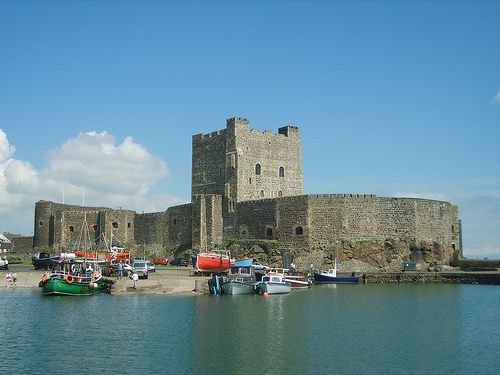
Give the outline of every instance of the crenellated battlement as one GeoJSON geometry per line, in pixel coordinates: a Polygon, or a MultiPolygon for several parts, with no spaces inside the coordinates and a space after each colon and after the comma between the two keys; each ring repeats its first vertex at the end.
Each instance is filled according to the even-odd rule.
{"type": "Polygon", "coordinates": [[[278,129],[278,133],[281,134],[285,135],[287,137],[300,137],[300,129],[299,127],[291,126],[286,126],[278,129]]]}
{"type": "Polygon", "coordinates": [[[376,198],[377,196],[373,194],[309,194],[308,197],[313,199],[316,198],[376,198]]]}
{"type": "Polygon", "coordinates": [[[226,133],[226,130],[224,129],[222,130],[214,131],[214,132],[207,134],[202,133],[194,135],[192,137],[193,142],[198,141],[200,142],[205,140],[209,140],[221,137],[221,136],[224,137],[226,133]]]}

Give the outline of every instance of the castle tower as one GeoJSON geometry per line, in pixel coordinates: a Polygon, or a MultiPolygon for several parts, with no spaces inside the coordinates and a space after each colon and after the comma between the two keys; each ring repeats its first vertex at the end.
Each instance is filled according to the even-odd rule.
{"type": "Polygon", "coordinates": [[[301,162],[301,151],[300,128],[291,126],[286,126],[278,129],[278,135],[268,130],[263,132],[253,129],[249,131],[249,119],[235,117],[227,120],[227,128],[207,135],[201,134],[193,136],[192,173],[192,196],[202,194],[211,194],[222,195],[228,203],[227,208],[230,212],[236,202],[286,196],[301,195],[303,191],[303,178],[301,162]]]}
{"type": "Polygon", "coordinates": [[[206,215],[193,216],[193,247],[197,248],[197,244],[201,245],[207,240],[202,238],[204,233],[216,239],[223,239],[222,231],[230,233],[235,224],[237,207],[239,202],[300,195],[303,193],[303,178],[301,162],[300,128],[291,126],[286,126],[279,129],[277,135],[268,130],[263,132],[254,129],[249,130],[249,119],[235,117],[227,120],[226,128],[206,135],[200,134],[193,136],[192,145],[192,202],[196,212],[208,212],[206,215]],[[208,214],[208,213],[220,213],[222,221],[208,214]],[[214,199],[218,195],[223,199],[214,199]],[[201,200],[200,196],[208,196],[201,200]],[[203,220],[205,216],[211,220],[203,220]],[[206,205],[211,201],[210,208],[206,205]],[[208,195],[212,196],[209,200],[208,195]]]}

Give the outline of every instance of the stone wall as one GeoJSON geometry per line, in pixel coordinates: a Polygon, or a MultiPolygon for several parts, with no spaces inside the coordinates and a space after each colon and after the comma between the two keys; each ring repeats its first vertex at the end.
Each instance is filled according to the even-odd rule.
{"type": "Polygon", "coordinates": [[[135,214],[134,224],[135,222],[134,237],[136,243],[141,245],[150,244],[155,244],[162,247],[165,246],[167,229],[166,216],[165,212],[157,212],[155,213],[135,214]]]}
{"type": "Polygon", "coordinates": [[[107,247],[112,236],[124,246],[135,242],[134,229],[135,212],[130,210],[115,210],[104,207],[85,207],[74,205],[61,204],[48,201],[40,201],[35,204],[35,218],[33,248],[45,248],[58,250],[62,243],[63,249],[71,250],[78,242],[83,244],[83,225],[86,220],[90,237],[88,246],[107,247]]]}
{"type": "Polygon", "coordinates": [[[381,268],[400,267],[402,263],[410,261],[430,263],[435,262],[449,264],[459,240],[459,234],[454,228],[458,228],[458,209],[446,202],[407,198],[381,198],[374,195],[327,194],[323,195],[306,195],[237,203],[234,225],[224,225],[224,239],[233,238],[242,246],[241,252],[249,253],[255,245],[276,252],[276,257],[272,262],[278,262],[280,257],[291,254],[295,257],[295,263],[309,266],[311,262],[319,266],[331,265],[336,256],[340,260],[357,259],[366,261],[370,266],[381,268]]]}
{"type": "Polygon", "coordinates": [[[223,195],[224,193],[226,178],[226,130],[221,130],[207,135],[203,134],[199,134],[192,137],[192,178],[191,195],[210,194],[223,195]]]}
{"type": "Polygon", "coordinates": [[[20,253],[31,253],[33,250],[33,236],[17,236],[12,238],[10,250],[11,252],[20,253]]]}
{"type": "Polygon", "coordinates": [[[168,254],[178,255],[187,249],[191,249],[192,245],[193,221],[192,204],[186,204],[178,206],[169,207],[166,212],[166,228],[167,232],[166,239],[166,250],[168,254]]]}

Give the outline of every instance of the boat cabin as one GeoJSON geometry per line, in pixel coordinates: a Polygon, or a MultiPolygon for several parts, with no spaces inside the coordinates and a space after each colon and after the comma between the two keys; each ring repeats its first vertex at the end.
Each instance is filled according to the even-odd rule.
{"type": "Polygon", "coordinates": [[[326,272],[322,272],[322,274],[324,274],[328,276],[335,277],[337,276],[337,269],[330,269],[326,272]]]}
{"type": "Polygon", "coordinates": [[[228,276],[227,276],[229,280],[231,280],[243,282],[256,282],[256,276],[254,267],[250,266],[231,266],[229,272],[228,276]]]}
{"type": "Polygon", "coordinates": [[[276,283],[284,283],[285,281],[285,279],[283,275],[271,275],[267,274],[269,275],[263,276],[262,281],[263,283],[267,282],[276,283]]]}

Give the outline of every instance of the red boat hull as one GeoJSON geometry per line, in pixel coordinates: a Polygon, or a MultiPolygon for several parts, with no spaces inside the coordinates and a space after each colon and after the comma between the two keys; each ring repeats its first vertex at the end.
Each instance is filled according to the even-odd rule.
{"type": "Polygon", "coordinates": [[[197,267],[200,271],[207,272],[224,272],[229,270],[230,265],[230,261],[229,257],[223,255],[212,253],[203,253],[197,255],[197,267]]]}

